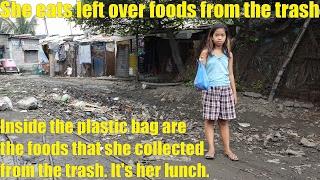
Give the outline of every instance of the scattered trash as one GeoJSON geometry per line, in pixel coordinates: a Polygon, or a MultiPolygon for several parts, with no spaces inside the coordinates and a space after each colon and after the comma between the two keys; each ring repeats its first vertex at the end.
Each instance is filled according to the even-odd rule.
{"type": "Polygon", "coordinates": [[[281,134],[279,131],[274,131],[270,133],[265,137],[264,144],[262,144],[266,147],[268,143],[269,141],[270,143],[270,141],[274,143],[280,141],[280,140],[284,140],[287,139],[283,136],[281,134]]]}
{"type": "Polygon", "coordinates": [[[295,169],[295,170],[298,174],[302,174],[302,170],[305,168],[311,168],[311,164],[305,164],[307,165],[293,166],[288,166],[291,168],[295,169]]]}
{"type": "Polygon", "coordinates": [[[19,108],[25,110],[34,110],[38,108],[38,100],[36,98],[32,97],[27,97],[23,99],[19,101],[18,100],[18,104],[17,102],[19,108]]]}
{"type": "Polygon", "coordinates": [[[27,162],[32,162],[35,158],[35,156],[24,155],[23,154],[21,158],[23,158],[21,159],[27,162]]]}
{"type": "Polygon", "coordinates": [[[67,94],[65,94],[61,97],[61,101],[64,102],[68,102],[70,100],[71,96],[67,94]]]}
{"type": "Polygon", "coordinates": [[[301,157],[305,155],[306,154],[302,151],[297,151],[289,149],[288,149],[284,152],[289,155],[293,155],[297,157],[301,157]]]}
{"type": "Polygon", "coordinates": [[[279,164],[280,162],[280,160],[278,159],[270,159],[272,160],[267,160],[267,162],[272,163],[279,164]]]}
{"type": "MultiPolygon", "coordinates": [[[[79,85],[69,80],[62,83],[60,78],[58,83],[54,85],[55,77],[48,82],[42,81],[34,86],[30,84],[22,86],[15,82],[10,83],[10,88],[5,87],[1,92],[10,98],[14,103],[26,96],[34,96],[37,100],[39,108],[42,103],[41,111],[30,111],[25,109],[16,112],[26,113],[21,115],[28,118],[33,116],[48,119],[56,118],[74,121],[90,118],[100,122],[117,119],[122,120],[129,120],[133,117],[140,121],[158,121],[185,120],[188,124],[188,131],[184,134],[167,135],[159,133],[158,138],[167,143],[176,143],[182,141],[197,143],[204,138],[203,130],[204,126],[201,115],[201,103],[200,92],[196,95],[185,90],[183,85],[177,88],[159,87],[155,89],[144,91],[138,88],[139,84],[121,83],[116,84],[112,81],[112,86],[108,86],[110,82],[105,85],[83,86],[85,78],[81,79],[79,85]],[[179,98],[182,102],[170,107],[169,102],[179,102],[179,98]],[[135,87],[134,92],[128,92],[128,87],[135,87]],[[126,92],[120,96],[122,90],[126,92]],[[194,102],[195,97],[200,97],[194,102]],[[62,91],[68,92],[63,95],[62,91]],[[103,93],[108,89],[108,93],[103,93]]],[[[302,164],[313,163],[310,177],[314,176],[314,172],[319,170],[320,164],[315,160],[320,152],[319,135],[317,131],[312,131],[320,126],[319,114],[313,109],[300,109],[295,107],[308,107],[302,104],[291,103],[285,104],[281,99],[276,102],[267,102],[261,94],[246,94],[246,96],[255,98],[244,98],[239,94],[242,99],[237,106],[238,122],[236,126],[231,126],[232,130],[231,143],[235,142],[234,147],[236,151],[243,149],[247,152],[244,156],[257,156],[265,162],[268,172],[278,168],[283,174],[293,170],[298,173],[309,172],[305,170],[309,166],[299,166],[302,164]],[[305,131],[299,128],[300,123],[296,122],[301,119],[305,121],[304,127],[312,127],[310,131],[305,131]],[[294,166],[292,170],[288,165],[300,165],[294,166]],[[303,147],[313,147],[308,149],[303,147]]],[[[150,136],[135,135],[129,133],[125,135],[106,135],[92,136],[93,139],[107,143],[115,141],[124,142],[124,136],[128,142],[133,143],[156,141],[150,136]]],[[[177,161],[190,163],[194,160],[188,157],[169,156],[165,157],[148,156],[148,157],[124,158],[128,164],[145,161],[147,163],[153,161],[177,161]]],[[[215,135],[217,142],[217,148],[222,149],[221,136],[215,135]]],[[[251,172],[263,177],[262,171],[256,172],[254,168],[251,172]]],[[[30,161],[33,157],[23,157],[18,160],[30,161]]],[[[73,81],[79,81],[76,77],[73,81]]]]}
{"type": "Polygon", "coordinates": [[[119,101],[120,98],[118,97],[113,98],[114,101],[119,101]]]}
{"type": "Polygon", "coordinates": [[[191,162],[191,157],[185,156],[180,156],[182,157],[176,156],[149,156],[142,159],[145,161],[158,161],[160,160],[165,161],[169,161],[184,162],[191,162]]]}
{"type": "Polygon", "coordinates": [[[73,102],[69,105],[74,107],[80,109],[86,112],[91,112],[106,113],[108,110],[108,108],[104,106],[99,106],[95,104],[88,103],[83,101],[77,101],[77,100],[73,102]]]}
{"type": "Polygon", "coordinates": [[[49,95],[54,101],[59,102],[61,100],[61,96],[55,93],[53,93],[49,95]]]}
{"type": "Polygon", "coordinates": [[[250,127],[250,123],[238,123],[240,126],[245,128],[250,127]]]}

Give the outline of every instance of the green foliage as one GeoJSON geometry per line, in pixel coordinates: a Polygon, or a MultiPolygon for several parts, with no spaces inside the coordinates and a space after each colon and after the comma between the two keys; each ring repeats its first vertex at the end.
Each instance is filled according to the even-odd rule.
{"type": "MultiPolygon", "coordinates": [[[[145,34],[159,32],[168,31],[173,32],[177,30],[196,25],[205,24],[213,24],[218,21],[222,21],[228,24],[233,24],[238,20],[224,19],[213,19],[189,18],[149,18],[150,11],[148,5],[144,11],[144,18],[139,19],[125,18],[109,18],[108,13],[108,4],[147,4],[151,1],[141,0],[98,0],[99,2],[103,2],[106,6],[104,9],[105,18],[92,18],[88,19],[82,18],[78,18],[74,17],[72,20],[82,27],[82,29],[89,29],[93,32],[111,34],[129,35],[132,34],[145,34]]],[[[158,0],[157,3],[168,4],[180,4],[183,0],[158,0]]],[[[242,0],[234,0],[230,1],[222,0],[218,3],[242,3],[242,0]]],[[[192,0],[187,2],[189,4],[196,4],[198,8],[201,2],[201,1],[192,0]]],[[[94,0],[82,0],[83,3],[87,3],[92,4],[94,0]]],[[[206,1],[209,3],[217,3],[217,1],[206,1]]],[[[197,14],[200,14],[199,9],[197,9],[197,14]]]]}
{"type": "Polygon", "coordinates": [[[242,83],[236,83],[236,88],[238,92],[242,92],[247,90],[246,89],[245,87],[240,84],[242,83]]]}
{"type": "Polygon", "coordinates": [[[12,31],[12,27],[10,27],[10,25],[6,22],[8,21],[4,19],[0,19],[0,33],[4,33],[7,34],[11,32],[12,31]]]}
{"type": "Polygon", "coordinates": [[[263,82],[261,80],[257,80],[257,81],[252,83],[251,85],[252,89],[256,92],[262,92],[263,88],[263,82]]]}
{"type": "Polygon", "coordinates": [[[188,81],[184,84],[188,87],[193,88],[194,86],[194,80],[190,80],[188,81]]]}
{"type": "Polygon", "coordinates": [[[30,34],[35,35],[35,28],[37,24],[37,20],[35,16],[34,16],[29,20],[28,20],[24,18],[17,18],[15,22],[14,34],[30,34]]]}
{"type": "Polygon", "coordinates": [[[258,42],[259,40],[259,38],[252,36],[250,36],[249,39],[251,42],[258,42]]]}

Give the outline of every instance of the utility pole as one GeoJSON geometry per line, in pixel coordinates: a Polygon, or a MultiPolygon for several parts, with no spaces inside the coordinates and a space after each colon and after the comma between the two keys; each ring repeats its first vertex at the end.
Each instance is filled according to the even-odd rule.
{"type": "Polygon", "coordinates": [[[70,30],[71,35],[73,35],[71,22],[68,22],[70,30]]]}
{"type": "Polygon", "coordinates": [[[44,17],[44,23],[46,31],[46,35],[49,36],[49,34],[47,24],[46,17],[44,17]]]}

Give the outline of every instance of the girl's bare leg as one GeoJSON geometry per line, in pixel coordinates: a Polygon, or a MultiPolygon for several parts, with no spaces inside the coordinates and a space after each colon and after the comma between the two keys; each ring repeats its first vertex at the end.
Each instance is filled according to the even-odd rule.
{"type": "Polygon", "coordinates": [[[205,135],[207,140],[208,146],[208,152],[207,154],[211,156],[213,156],[215,152],[214,143],[214,129],[213,124],[214,126],[214,121],[212,120],[205,120],[205,135]]]}
{"type": "Polygon", "coordinates": [[[218,122],[220,129],[220,131],[223,143],[224,149],[224,153],[232,160],[238,160],[238,157],[231,151],[230,146],[230,135],[229,124],[228,120],[219,120],[218,122]]]}

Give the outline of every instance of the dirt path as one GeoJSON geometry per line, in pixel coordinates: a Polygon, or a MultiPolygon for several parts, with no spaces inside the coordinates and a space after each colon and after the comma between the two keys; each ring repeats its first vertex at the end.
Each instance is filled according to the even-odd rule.
{"type": "MultiPolygon", "coordinates": [[[[142,89],[140,84],[132,82],[99,80],[94,78],[69,78],[55,78],[32,76],[0,76],[1,81],[0,96],[7,96],[13,101],[14,111],[0,111],[0,118],[12,120],[30,119],[35,118],[49,120],[57,118],[76,121],[89,118],[99,121],[104,121],[111,118],[116,118],[129,120],[133,117],[158,121],[171,120],[185,120],[189,126],[186,134],[179,134],[172,136],[159,135],[158,137],[131,134],[110,136],[85,136],[91,141],[97,141],[106,143],[115,141],[137,143],[158,140],[169,142],[178,142],[182,141],[196,143],[204,139],[201,112],[201,104],[200,93],[182,85],[173,87],[164,87],[153,89],[142,89]],[[61,102],[54,99],[55,95],[62,95],[67,94],[71,96],[71,100],[83,101],[101,106],[107,107],[107,113],[93,112],[86,112],[72,106],[66,102],[61,102]],[[25,112],[17,109],[17,102],[21,99],[32,95],[42,103],[39,109],[25,112]]],[[[216,129],[217,158],[212,161],[205,160],[201,157],[141,157],[135,156],[121,157],[126,163],[133,164],[139,161],[152,164],[162,164],[166,162],[183,165],[201,162],[207,167],[211,179],[317,179],[320,175],[320,145],[320,114],[319,109],[315,107],[308,109],[283,106],[284,101],[280,100],[276,103],[268,103],[262,98],[253,98],[240,95],[237,107],[237,118],[232,124],[232,147],[241,159],[239,162],[232,162],[223,156],[217,126],[216,129]],[[319,145],[313,147],[306,147],[300,144],[302,137],[319,145]],[[305,155],[300,156],[295,152],[301,152],[305,155]]],[[[94,157],[53,157],[55,164],[64,164],[69,161],[75,164],[90,164],[98,162],[109,168],[111,162],[119,162],[116,158],[94,157]]],[[[46,135],[46,141],[51,143],[57,141],[71,143],[82,139],[74,135],[46,135]]],[[[13,137],[17,142],[25,143],[31,140],[41,143],[42,139],[39,135],[33,136],[23,136],[17,135],[13,137]]],[[[39,163],[50,162],[49,157],[40,157],[27,159],[31,157],[23,157],[35,164],[39,163]]],[[[0,157],[1,162],[11,161],[6,157],[0,157]]],[[[23,159],[19,157],[19,163],[26,163],[23,159]]]]}

